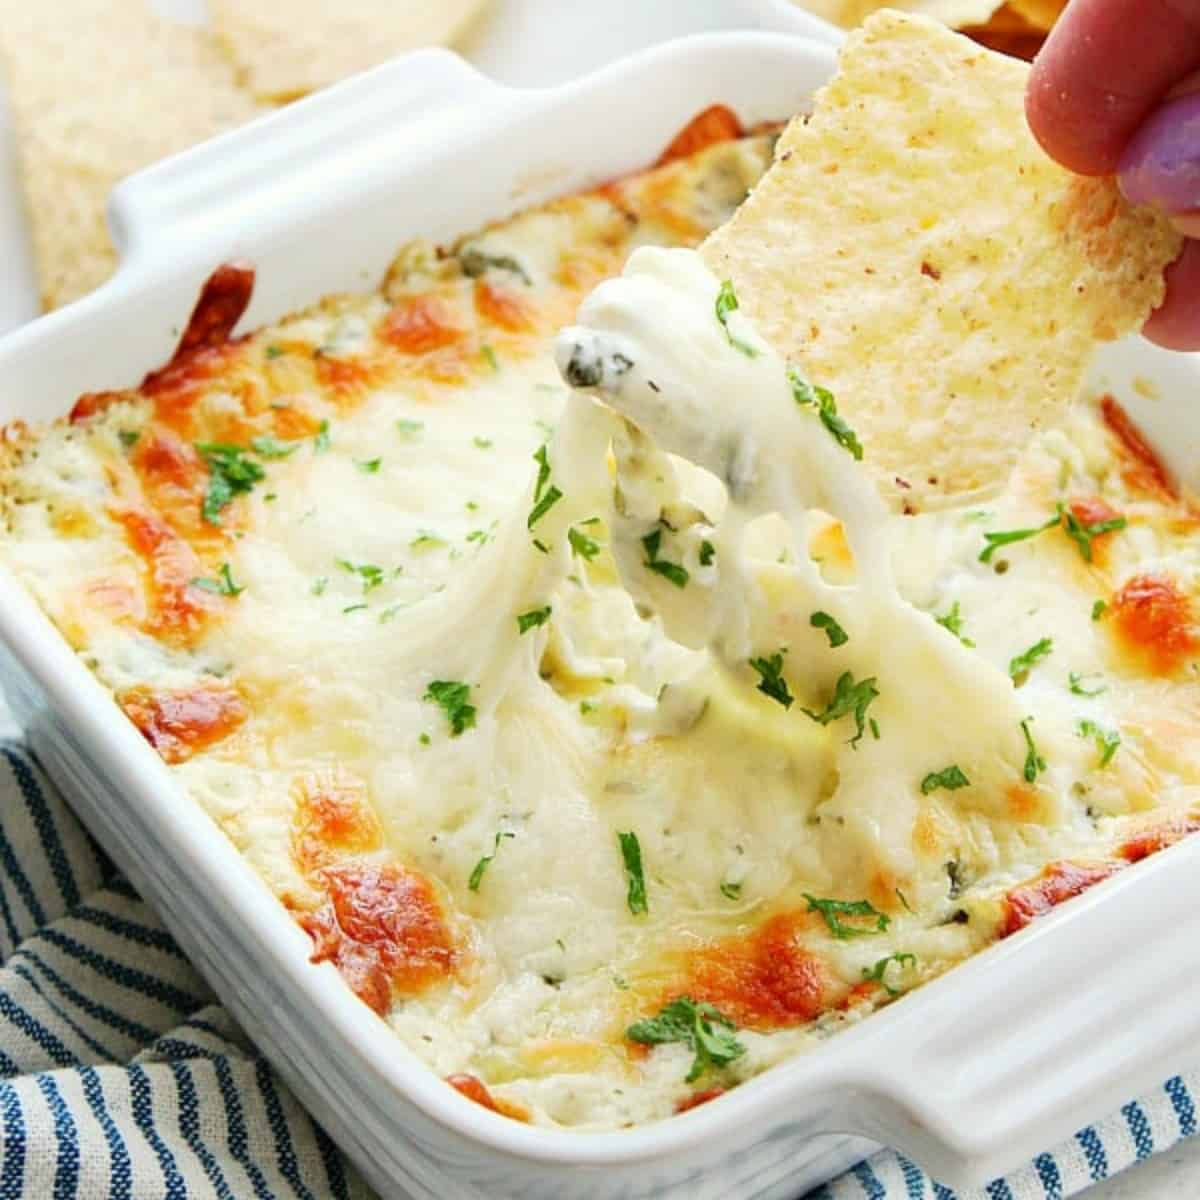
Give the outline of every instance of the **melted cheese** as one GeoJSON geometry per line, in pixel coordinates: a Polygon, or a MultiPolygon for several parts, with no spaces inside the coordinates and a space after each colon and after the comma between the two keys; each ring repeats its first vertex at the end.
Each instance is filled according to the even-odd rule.
{"type": "Polygon", "coordinates": [[[863,976],[892,954],[883,979],[903,991],[948,968],[1070,889],[1027,882],[1063,858],[1115,867],[1142,855],[1119,848],[1141,829],[1189,812],[1200,798],[1200,732],[1191,605],[1199,586],[1193,505],[1146,471],[1097,404],[1030,446],[1007,491],[988,507],[905,518],[884,513],[844,449],[793,398],[784,367],[735,312],[728,331],[757,352],[740,353],[713,312],[716,281],[682,252],[639,251],[625,276],[586,302],[566,349],[612,408],[562,386],[550,340],[591,286],[641,244],[692,245],[738,201],[767,159],[764,139],[731,144],[488,229],[441,256],[418,244],[403,251],[380,294],[341,298],[178,366],[164,382],[78,405],[76,421],[12,434],[3,451],[4,558],[165,757],[178,777],[314,938],[315,957],[333,963],[419,1057],[466,1094],[538,1123],[596,1130],[663,1118],[697,1094],[732,1086],[871,1011],[889,992],[863,976]],[[745,1053],[690,1084],[688,1046],[633,1047],[624,1031],[683,993],[734,1017],[745,1053]],[[1090,564],[1060,526],[978,561],[985,531],[1044,525],[1057,503],[1104,502],[1129,525],[1096,538],[1090,564]],[[263,474],[206,521],[212,442],[238,445],[263,474]],[[815,723],[843,672],[877,681],[866,734],[853,745],[854,717],[815,723]],[[840,941],[805,897],[869,902],[887,928],[840,941]],[[649,911],[630,912],[620,833],[639,838],[649,911]],[[749,660],[784,650],[790,708],[763,693],[749,660]],[[429,686],[464,683],[475,720],[457,735],[429,686]],[[1043,637],[1054,647],[1014,685],[1007,663],[1043,637]],[[922,790],[923,778],[955,763],[972,782],[960,790],[922,790]],[[1023,717],[1047,766],[1025,781],[1023,717]],[[1081,720],[1122,737],[1108,765],[1081,720]],[[809,619],[828,612],[849,636],[839,647],[809,619]],[[956,605],[966,645],[936,623],[956,605]],[[521,634],[517,617],[549,607],[549,618],[521,634]],[[240,593],[221,594],[222,566],[240,593]]]}

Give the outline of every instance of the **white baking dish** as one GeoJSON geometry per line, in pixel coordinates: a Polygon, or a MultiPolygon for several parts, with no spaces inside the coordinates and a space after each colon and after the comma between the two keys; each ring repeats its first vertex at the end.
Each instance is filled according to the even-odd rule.
{"type": "MultiPolygon", "coordinates": [[[[1016,936],[801,1057],[702,1107],[659,1125],[622,1133],[583,1135],[525,1127],[472,1104],[420,1066],[328,965],[309,964],[310,943],[209,819],[180,793],[169,773],[15,581],[0,575],[0,625],[14,701],[41,755],[91,828],[152,902],[213,986],[305,1102],[384,1196],[446,1198],[792,1197],[871,1148],[864,1138],[898,1145],[951,1185],[982,1181],[1033,1155],[1179,1067],[1200,1036],[1195,986],[1200,944],[1189,922],[1200,895],[1200,839],[1192,839],[1118,876],[1016,936]]],[[[647,163],[694,111],[716,100],[732,104],[747,122],[793,113],[833,68],[825,45],[767,34],[721,34],[668,43],[566,87],[536,92],[502,90],[446,52],[417,53],[138,176],[117,190],[112,212],[124,266],[103,290],[12,335],[0,345],[0,418],[47,419],[64,411],[79,392],[132,383],[168,356],[206,274],[222,260],[245,256],[258,267],[258,286],[246,324],[268,321],[326,292],[371,285],[401,240],[417,232],[443,238],[547,197],[647,163]]],[[[1108,354],[1102,371],[1178,465],[1200,450],[1200,413],[1189,402],[1198,382],[1193,362],[1132,341],[1108,354]],[[1133,377],[1152,378],[1164,399],[1147,401],[1133,377]]]]}

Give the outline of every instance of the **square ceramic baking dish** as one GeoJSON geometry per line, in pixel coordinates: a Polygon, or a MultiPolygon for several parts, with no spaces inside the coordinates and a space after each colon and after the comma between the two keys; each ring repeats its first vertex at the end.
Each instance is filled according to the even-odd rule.
{"type": "MultiPolygon", "coordinates": [[[[900,1147],[950,1185],[983,1182],[1033,1155],[1180,1067],[1200,1037],[1200,942],[1189,922],[1200,898],[1200,838],[1185,842],[1117,876],[1015,936],[802,1056],[695,1110],[657,1125],[619,1133],[585,1135],[523,1126],[474,1105],[426,1071],[327,964],[311,965],[309,940],[170,774],[13,578],[0,574],[0,627],[7,687],[39,753],[92,830],[157,909],[212,985],[298,1094],[383,1195],[442,1200],[793,1197],[884,1141],[900,1147]]],[[[117,276],[97,294],[22,329],[0,344],[0,419],[47,420],[65,411],[79,392],[132,384],[168,356],[206,275],[220,262],[243,257],[257,266],[258,286],[245,324],[268,322],[328,292],[372,285],[401,241],[416,233],[443,239],[524,206],[644,165],[698,109],[721,100],[750,122],[797,112],[834,66],[829,46],[792,37],[752,33],[706,35],[668,43],[561,88],[523,92],[498,87],[446,52],[414,54],[144,173],[118,188],[110,212],[123,260],[117,276]]],[[[1194,362],[1132,341],[1110,351],[1096,377],[1120,396],[1177,465],[1198,460],[1200,423],[1194,362]]]]}

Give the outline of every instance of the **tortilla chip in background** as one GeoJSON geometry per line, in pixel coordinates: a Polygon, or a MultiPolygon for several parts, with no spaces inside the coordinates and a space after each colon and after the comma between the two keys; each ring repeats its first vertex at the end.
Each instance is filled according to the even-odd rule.
{"type": "Polygon", "coordinates": [[[55,0],[38,4],[22,0],[0,0],[0,66],[6,81],[43,305],[49,310],[93,290],[111,274],[117,261],[104,218],[108,193],[119,180],[151,163],[252,118],[260,110],[236,85],[229,64],[206,32],[153,17],[144,0],[55,0]]]}
{"type": "Polygon", "coordinates": [[[701,250],[713,273],[732,280],[740,303],[764,335],[815,383],[829,388],[860,441],[883,494],[898,507],[918,508],[1000,487],[1032,431],[1052,425],[1076,397],[1095,344],[1137,329],[1164,295],[1163,269],[1179,252],[1181,240],[1162,216],[1127,205],[1112,180],[1074,177],[1045,156],[1027,129],[1022,102],[1028,68],[924,18],[885,11],[847,39],[836,76],[817,96],[813,116],[793,120],[779,141],[774,164],[728,224],[712,234],[701,250]]]}
{"type": "Polygon", "coordinates": [[[1003,4],[1005,0],[795,0],[799,5],[830,22],[847,29],[858,27],[872,14],[883,9],[893,9],[928,17],[955,29],[986,24],[1003,4]]]}
{"type": "Polygon", "coordinates": [[[277,102],[295,99],[416,47],[445,44],[460,35],[486,4],[484,0],[298,0],[208,0],[214,31],[233,61],[240,80],[259,100],[277,102]]]}
{"type": "Polygon", "coordinates": [[[1043,32],[1049,31],[1066,6],[1067,0],[1009,0],[1009,7],[1033,26],[1043,32]]]}

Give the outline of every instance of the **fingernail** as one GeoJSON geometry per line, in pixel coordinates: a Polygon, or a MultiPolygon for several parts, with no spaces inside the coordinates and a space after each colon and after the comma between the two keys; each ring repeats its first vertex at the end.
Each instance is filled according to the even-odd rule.
{"type": "Polygon", "coordinates": [[[1166,103],[1143,124],[1122,154],[1118,173],[1121,190],[1132,203],[1153,205],[1171,214],[1185,213],[1200,209],[1200,93],[1192,93],[1166,103]]]}

